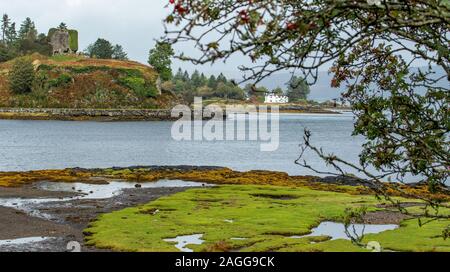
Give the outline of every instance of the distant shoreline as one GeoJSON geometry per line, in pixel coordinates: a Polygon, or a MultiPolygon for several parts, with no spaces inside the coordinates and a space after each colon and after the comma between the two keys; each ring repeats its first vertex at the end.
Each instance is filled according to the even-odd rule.
{"type": "MultiPolygon", "coordinates": [[[[69,121],[93,121],[106,122],[129,121],[175,121],[179,119],[178,117],[175,118],[171,116],[171,109],[81,109],[59,108],[0,108],[0,120],[46,120],[69,121]]],[[[327,109],[303,107],[286,107],[280,106],[279,113],[306,114],[341,114],[340,112],[327,109]]]]}

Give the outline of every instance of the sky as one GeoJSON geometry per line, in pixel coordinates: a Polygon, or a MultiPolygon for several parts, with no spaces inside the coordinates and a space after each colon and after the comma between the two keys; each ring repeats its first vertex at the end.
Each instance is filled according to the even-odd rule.
{"type": "MultiPolygon", "coordinates": [[[[115,44],[119,44],[123,46],[130,59],[143,63],[147,62],[149,50],[155,45],[155,41],[164,35],[163,19],[172,11],[165,7],[169,1],[165,0],[0,0],[0,13],[7,13],[18,26],[28,16],[35,22],[39,32],[47,33],[50,28],[58,26],[61,22],[65,22],[68,27],[79,31],[79,46],[82,51],[98,38],[104,38],[115,44]]],[[[180,67],[184,70],[188,70],[191,74],[196,68],[207,75],[223,73],[230,78],[240,79],[242,74],[237,67],[241,65],[253,66],[248,58],[240,56],[234,56],[225,63],[219,61],[213,65],[195,66],[191,63],[174,60],[172,69],[176,70],[180,67]]],[[[178,46],[174,48],[177,53],[184,52],[187,56],[197,51],[183,43],[183,47],[178,46]]],[[[328,67],[319,70],[327,71],[328,67]]]]}
{"type": "MultiPolygon", "coordinates": [[[[39,32],[47,33],[50,28],[58,26],[61,22],[65,22],[69,28],[79,30],[79,46],[82,51],[98,38],[104,38],[115,44],[119,44],[123,46],[130,59],[143,63],[147,62],[149,49],[154,46],[155,40],[161,37],[164,32],[162,21],[171,11],[165,7],[169,0],[32,0],[0,0],[0,13],[7,13],[18,26],[28,16],[35,22],[39,32]]],[[[189,71],[197,69],[206,74],[214,74],[222,71],[229,75],[238,74],[238,65],[242,64],[242,59],[230,59],[226,64],[218,63],[213,66],[208,65],[199,67],[186,62],[174,61],[173,68],[177,69],[180,67],[189,71]]],[[[183,51],[187,54],[194,52],[192,48],[174,48],[178,52],[183,51]]]]}

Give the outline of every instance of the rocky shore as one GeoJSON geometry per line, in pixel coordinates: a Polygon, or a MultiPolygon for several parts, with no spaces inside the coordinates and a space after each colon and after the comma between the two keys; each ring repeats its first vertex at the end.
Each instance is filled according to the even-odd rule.
{"type": "MultiPolygon", "coordinates": [[[[73,121],[103,121],[107,122],[120,121],[175,121],[179,119],[179,117],[172,117],[170,109],[82,109],[60,108],[0,108],[0,119],[7,120],[50,120],[73,121]]],[[[304,106],[280,106],[279,111],[282,113],[302,113],[325,114],[339,114],[339,112],[327,109],[304,106]]],[[[226,119],[225,114],[223,119],[226,119]]],[[[202,118],[208,120],[209,118],[202,118]]]]}
{"type": "Polygon", "coordinates": [[[151,109],[64,109],[54,108],[50,109],[36,108],[0,108],[0,119],[21,120],[52,120],[75,121],[82,121],[86,120],[99,121],[159,121],[174,120],[179,119],[171,117],[171,111],[164,109],[153,110],[151,109]]]}

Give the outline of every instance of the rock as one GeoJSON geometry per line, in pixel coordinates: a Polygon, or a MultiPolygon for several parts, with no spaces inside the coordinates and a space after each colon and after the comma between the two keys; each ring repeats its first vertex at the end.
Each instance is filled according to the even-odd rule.
{"type": "Polygon", "coordinates": [[[141,184],[137,184],[136,183],[135,188],[142,188],[142,185],[141,184]]]}

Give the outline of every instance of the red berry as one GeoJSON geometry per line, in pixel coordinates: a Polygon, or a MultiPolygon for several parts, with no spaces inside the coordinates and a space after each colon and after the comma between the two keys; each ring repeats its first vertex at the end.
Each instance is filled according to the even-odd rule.
{"type": "Polygon", "coordinates": [[[297,28],[297,24],[295,23],[289,22],[287,25],[287,29],[289,30],[293,30],[297,28]]]}

